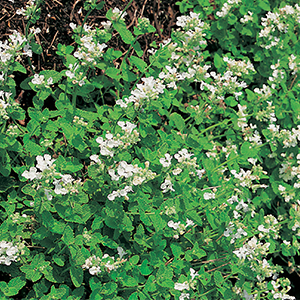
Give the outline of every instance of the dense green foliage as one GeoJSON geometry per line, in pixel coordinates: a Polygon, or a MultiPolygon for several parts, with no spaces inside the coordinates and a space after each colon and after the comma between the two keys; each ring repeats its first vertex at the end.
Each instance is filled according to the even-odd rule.
{"type": "Polygon", "coordinates": [[[294,1],[240,0],[216,1],[184,0],[177,3],[182,14],[177,20],[171,39],[153,47],[148,63],[142,59],[144,51],[139,42],[139,37],[156,31],[147,18],[141,18],[132,32],[126,28],[126,13],[116,8],[107,12],[102,28],[92,28],[86,23],[92,10],[103,8],[103,3],[90,0],[84,3],[85,20],[82,26],[71,23],[76,46],[59,45],[57,53],[66,68],[62,71],[47,70],[26,78],[21,85],[21,89],[33,91],[32,107],[24,111],[16,101],[14,74],[27,72],[19,59],[43,51],[34,39],[40,30],[33,25],[39,17],[40,0],[31,0],[21,13],[27,16],[26,37],[16,32],[0,44],[0,174],[0,220],[0,270],[3,278],[0,284],[1,299],[85,299],[180,299],[296,299],[288,295],[291,283],[282,274],[284,269],[291,272],[299,270],[295,258],[299,255],[300,221],[299,201],[300,175],[300,114],[299,89],[300,46],[299,39],[300,8],[294,1]],[[127,45],[126,53],[107,47],[114,33],[127,45]],[[106,100],[109,94],[115,100],[112,106],[106,100]]]}

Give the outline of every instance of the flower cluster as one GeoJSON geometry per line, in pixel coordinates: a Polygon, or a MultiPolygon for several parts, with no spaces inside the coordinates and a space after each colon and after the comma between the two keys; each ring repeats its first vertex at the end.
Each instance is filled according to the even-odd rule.
{"type": "MultiPolygon", "coordinates": [[[[178,162],[173,169],[172,172],[173,175],[178,175],[185,169],[187,169],[191,175],[198,176],[200,180],[205,172],[205,170],[203,169],[198,169],[199,165],[196,163],[197,159],[196,157],[192,158],[191,157],[195,155],[193,153],[189,153],[187,149],[182,149],[175,154],[174,157],[178,162]]],[[[162,165],[164,168],[168,168],[172,165],[171,160],[172,160],[172,156],[168,153],[166,153],[164,157],[159,160],[162,165]]]]}
{"type": "MultiPolygon", "coordinates": [[[[241,264],[245,265],[247,263],[251,264],[249,266],[252,271],[256,274],[257,283],[257,287],[262,290],[263,294],[267,295],[271,292],[273,295],[274,299],[295,299],[295,297],[289,296],[287,294],[290,289],[290,283],[288,279],[277,278],[278,274],[282,272],[282,267],[275,265],[265,259],[261,259],[262,256],[266,256],[269,252],[270,244],[269,242],[261,242],[254,236],[246,243],[241,247],[233,252],[239,259],[241,264]],[[279,287],[283,288],[281,292],[279,292],[279,287]],[[267,286],[272,291],[266,290],[266,289],[267,286]],[[271,281],[266,280],[267,278],[271,278],[271,281]]],[[[257,298],[252,298],[248,295],[248,299],[255,299],[257,298]]],[[[240,294],[240,290],[236,292],[240,294]]]]}
{"type": "Polygon", "coordinates": [[[138,108],[144,106],[145,106],[152,101],[157,99],[160,96],[158,95],[164,93],[164,89],[165,87],[162,83],[160,79],[153,79],[155,78],[151,76],[147,78],[142,78],[143,83],[141,84],[137,84],[136,86],[137,88],[132,91],[130,96],[128,98],[120,99],[116,101],[116,104],[121,106],[123,108],[127,108],[127,107],[129,103],[133,102],[135,107],[138,108]]]}
{"type": "MultiPolygon", "coordinates": [[[[207,34],[206,32],[209,26],[198,17],[201,15],[190,11],[190,16],[181,16],[177,18],[177,24],[180,28],[173,34],[177,42],[172,42],[169,40],[164,41],[162,45],[162,49],[166,49],[171,55],[165,68],[159,75],[159,78],[162,79],[167,88],[177,89],[177,85],[183,80],[193,82],[193,81],[200,82],[210,77],[207,71],[211,66],[204,63],[204,57],[201,50],[207,43],[205,38],[207,34]]],[[[153,59],[155,59],[156,51],[154,50],[148,50],[154,55],[153,59]]]]}
{"type": "Polygon", "coordinates": [[[173,228],[175,231],[176,229],[176,233],[173,237],[176,239],[180,238],[179,237],[179,235],[183,235],[186,231],[186,228],[190,226],[194,226],[194,223],[191,219],[190,221],[187,217],[186,222],[186,224],[185,225],[180,222],[181,221],[175,222],[172,220],[168,222],[168,227],[173,228]]]}
{"type": "Polygon", "coordinates": [[[254,236],[246,243],[241,247],[238,249],[233,251],[234,254],[241,260],[252,260],[261,255],[266,255],[268,252],[268,248],[269,250],[270,243],[264,243],[258,242],[257,238],[254,236]]]}
{"type": "Polygon", "coordinates": [[[230,58],[226,56],[224,56],[223,59],[223,61],[227,63],[227,67],[233,72],[233,75],[241,76],[244,74],[254,73],[256,72],[254,67],[252,63],[248,60],[249,61],[241,60],[237,60],[239,61],[230,58]]]}
{"type": "Polygon", "coordinates": [[[11,106],[9,99],[10,100],[11,93],[6,92],[2,91],[0,91],[0,115],[1,119],[5,120],[9,119],[9,117],[6,108],[10,106],[11,106]]]}
{"type": "Polygon", "coordinates": [[[17,136],[20,132],[20,130],[19,130],[17,125],[9,125],[7,131],[6,130],[7,135],[11,136],[12,137],[17,136]]]}
{"type": "Polygon", "coordinates": [[[115,153],[115,149],[114,151],[113,148],[117,148],[119,150],[123,149],[127,149],[130,146],[137,143],[140,140],[138,131],[135,129],[136,125],[131,123],[127,121],[126,122],[120,121],[117,123],[119,126],[124,131],[123,135],[118,134],[114,135],[108,131],[106,132],[105,137],[106,138],[100,137],[97,138],[96,141],[99,145],[100,149],[100,154],[104,156],[109,156],[113,157],[115,153]]]}
{"type": "Polygon", "coordinates": [[[117,8],[114,8],[112,11],[112,13],[111,20],[115,20],[119,19],[124,21],[126,16],[127,16],[127,13],[122,11],[117,8]]]}
{"type": "Polygon", "coordinates": [[[267,173],[266,171],[263,171],[262,167],[258,165],[253,165],[251,170],[249,170],[245,171],[244,169],[240,169],[239,173],[235,170],[230,171],[234,178],[238,180],[235,181],[237,187],[241,186],[242,187],[247,187],[252,189],[255,190],[259,187],[264,188],[269,187],[263,184],[254,184],[253,181],[257,181],[261,179],[262,178],[264,178],[267,173]]]}
{"type": "Polygon", "coordinates": [[[248,10],[248,14],[243,16],[240,20],[241,23],[247,23],[253,21],[253,16],[252,18],[253,12],[249,11],[248,10]]]}
{"type": "Polygon", "coordinates": [[[233,216],[235,219],[242,218],[245,213],[251,212],[251,216],[252,218],[255,214],[255,209],[250,199],[248,199],[244,201],[243,199],[239,199],[239,196],[237,195],[232,195],[228,200],[227,198],[227,203],[232,205],[233,209],[234,208],[233,212],[233,216]]]}
{"type": "Polygon", "coordinates": [[[74,124],[86,127],[87,125],[88,127],[88,123],[84,121],[84,120],[81,116],[81,118],[77,116],[74,116],[73,121],[74,124]]]}
{"type": "Polygon", "coordinates": [[[66,71],[65,70],[65,75],[70,79],[73,85],[79,84],[77,85],[82,86],[87,82],[85,82],[86,78],[86,77],[82,71],[80,71],[80,65],[78,64],[69,64],[68,68],[70,69],[66,71]]]}
{"type": "Polygon", "coordinates": [[[111,177],[112,181],[116,181],[119,182],[121,178],[125,179],[125,184],[127,185],[123,189],[115,191],[108,195],[108,199],[112,201],[117,197],[125,197],[128,201],[127,193],[133,191],[131,186],[136,186],[153,179],[156,177],[156,173],[152,172],[149,168],[149,162],[145,162],[145,168],[139,167],[136,163],[135,165],[129,164],[125,161],[121,161],[116,164],[117,169],[109,168],[108,172],[111,177]]]}
{"type": "Polygon", "coordinates": [[[178,33],[179,31],[182,35],[182,31],[184,32],[184,39],[182,39],[183,44],[188,45],[190,42],[195,43],[197,40],[198,46],[192,48],[195,50],[199,50],[199,45],[206,45],[207,43],[205,39],[204,38],[206,35],[205,30],[208,29],[208,25],[200,19],[199,18],[200,14],[195,13],[191,11],[189,16],[181,16],[177,18],[177,20],[176,25],[181,27],[183,29],[181,30],[177,30],[178,33]]]}
{"type": "Polygon", "coordinates": [[[82,184],[80,179],[76,180],[69,174],[61,174],[56,170],[55,159],[52,159],[48,153],[43,156],[37,156],[36,159],[37,162],[36,167],[31,167],[29,171],[23,171],[22,176],[31,181],[34,181],[34,186],[38,190],[43,187],[45,195],[48,200],[52,200],[54,195],[65,195],[69,193],[78,193],[82,184]],[[54,190],[52,189],[54,184],[54,190]]]}
{"type": "Polygon", "coordinates": [[[44,75],[35,74],[33,79],[31,81],[32,84],[38,85],[42,85],[46,87],[47,87],[53,84],[53,78],[51,77],[50,76],[47,80],[47,84],[44,79],[44,75]]]}
{"type": "Polygon", "coordinates": [[[232,71],[228,70],[222,75],[223,74],[218,74],[215,72],[210,72],[210,76],[212,80],[210,83],[202,81],[200,87],[201,90],[204,90],[205,88],[210,91],[211,95],[209,97],[211,100],[216,99],[220,100],[224,100],[225,93],[226,94],[234,94],[237,100],[241,94],[240,89],[243,89],[247,87],[247,84],[243,81],[239,82],[238,77],[233,75],[235,74],[232,71]]]}
{"type": "Polygon", "coordinates": [[[263,28],[259,33],[259,37],[263,39],[265,43],[260,45],[262,48],[269,49],[278,45],[281,49],[284,44],[281,37],[281,33],[287,33],[288,29],[291,24],[288,24],[292,21],[297,22],[295,23],[300,23],[300,8],[297,3],[294,8],[292,6],[288,5],[279,9],[279,12],[268,12],[265,18],[262,18],[261,24],[263,28]]]}
{"type": "Polygon", "coordinates": [[[298,72],[299,66],[299,60],[295,55],[291,54],[291,56],[289,58],[289,63],[288,65],[291,70],[293,70],[292,75],[294,75],[298,72]]]}
{"type": "Polygon", "coordinates": [[[138,21],[137,29],[141,32],[144,33],[144,32],[148,32],[149,27],[151,27],[150,20],[148,18],[142,17],[144,18],[139,18],[138,21]]]}
{"type": "MultiPolygon", "coordinates": [[[[176,282],[174,286],[174,289],[180,291],[194,289],[196,288],[196,284],[197,280],[194,279],[200,275],[192,268],[190,268],[190,278],[189,280],[182,283],[176,282]]],[[[179,295],[179,300],[190,299],[190,294],[188,293],[182,292],[180,296],[179,295]]]]}
{"type": "Polygon", "coordinates": [[[88,269],[90,274],[93,275],[97,275],[101,273],[102,271],[106,271],[109,273],[113,270],[115,270],[120,267],[121,264],[127,260],[123,260],[123,256],[127,253],[120,247],[117,248],[119,257],[118,257],[116,261],[114,257],[110,257],[108,254],[104,254],[101,258],[94,255],[88,258],[82,266],[83,269],[88,269]]]}
{"type": "Polygon", "coordinates": [[[260,231],[259,236],[260,239],[265,238],[269,239],[272,237],[273,239],[277,239],[281,236],[279,236],[280,224],[278,224],[278,220],[272,215],[267,215],[265,216],[264,217],[264,224],[260,224],[257,229],[260,231]]]}
{"type": "Polygon", "coordinates": [[[0,83],[6,79],[7,74],[10,70],[10,65],[14,63],[15,59],[18,60],[21,56],[22,55],[31,57],[32,56],[32,52],[30,48],[29,44],[24,44],[28,41],[27,40],[24,36],[15,30],[14,29],[13,34],[9,35],[9,39],[4,41],[5,42],[0,41],[0,69],[2,72],[2,74],[0,74],[0,83]]]}
{"type": "MultiPolygon", "coordinates": [[[[73,55],[78,59],[81,61],[81,65],[85,65],[94,66],[98,63],[100,58],[102,57],[104,53],[104,49],[108,46],[104,43],[100,44],[97,40],[97,32],[96,30],[92,30],[90,26],[84,24],[83,28],[85,33],[79,40],[80,45],[77,50],[73,55]]],[[[75,28],[74,26],[71,27],[75,28]]]]}
{"type": "Polygon", "coordinates": [[[230,243],[233,244],[234,244],[237,239],[241,239],[243,236],[247,236],[249,234],[243,229],[244,225],[244,224],[237,221],[235,222],[230,222],[229,225],[224,232],[224,236],[226,237],[230,237],[231,238],[230,243]]]}
{"type": "Polygon", "coordinates": [[[22,15],[26,17],[26,19],[28,19],[35,13],[37,6],[38,8],[39,0],[28,0],[25,9],[23,8],[17,10],[16,12],[18,15],[22,15]]]}
{"type": "Polygon", "coordinates": [[[221,18],[226,16],[233,7],[241,2],[241,0],[229,0],[223,4],[221,11],[217,11],[216,14],[217,16],[221,18]]]}
{"type": "Polygon", "coordinates": [[[283,81],[285,77],[285,73],[283,69],[279,69],[280,65],[280,60],[278,59],[277,63],[275,65],[271,65],[270,67],[273,71],[272,72],[272,76],[269,77],[269,81],[271,81],[271,88],[275,89],[276,85],[277,87],[279,83],[283,81]]]}
{"type": "Polygon", "coordinates": [[[11,242],[1,241],[0,244],[0,264],[4,264],[8,266],[11,265],[11,262],[15,262],[17,261],[20,254],[20,247],[19,247],[11,242]]]}

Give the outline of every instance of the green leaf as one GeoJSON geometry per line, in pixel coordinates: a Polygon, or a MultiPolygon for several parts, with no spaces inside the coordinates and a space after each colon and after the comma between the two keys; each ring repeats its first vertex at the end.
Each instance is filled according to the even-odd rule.
{"type": "Polygon", "coordinates": [[[118,287],[118,285],[114,282],[108,282],[110,283],[103,284],[100,290],[101,295],[102,294],[109,295],[113,293],[118,287]]]}
{"type": "Polygon", "coordinates": [[[144,53],[140,46],[140,43],[137,41],[133,44],[133,48],[138,56],[141,57],[143,54],[144,53]]]}
{"type": "Polygon", "coordinates": [[[137,285],[138,284],[137,280],[133,277],[127,275],[127,276],[124,277],[122,281],[123,285],[129,287],[133,287],[137,285]]]}
{"type": "Polygon", "coordinates": [[[103,1],[102,1],[98,4],[97,4],[95,8],[98,10],[101,10],[104,6],[105,2],[103,1]]]}
{"type": "Polygon", "coordinates": [[[30,45],[33,52],[39,55],[43,52],[43,50],[41,46],[41,45],[38,44],[34,42],[30,42],[30,45]]]}
{"type": "Polygon", "coordinates": [[[71,279],[75,287],[80,287],[82,285],[83,279],[83,269],[80,267],[71,266],[70,271],[70,273],[71,279]]]}
{"type": "Polygon", "coordinates": [[[140,271],[143,276],[147,276],[151,274],[153,270],[153,268],[148,264],[148,260],[146,259],[145,259],[139,269],[140,269],[140,271]]]}
{"type": "Polygon", "coordinates": [[[221,272],[217,270],[215,271],[214,272],[214,279],[217,286],[221,287],[223,282],[224,282],[224,279],[221,272]]]}
{"type": "Polygon", "coordinates": [[[143,72],[147,66],[147,64],[141,59],[135,56],[131,56],[129,59],[130,63],[131,63],[137,67],[139,71],[143,72]]]}
{"type": "Polygon", "coordinates": [[[137,292],[133,292],[129,297],[128,300],[138,300],[139,298],[138,297],[138,293],[137,292]]]}
{"type": "Polygon", "coordinates": [[[218,53],[215,53],[214,58],[214,64],[217,69],[220,69],[221,68],[223,64],[223,60],[219,55],[218,53]]]}
{"type": "Polygon", "coordinates": [[[170,248],[171,246],[171,250],[175,258],[176,258],[180,257],[181,253],[182,255],[183,253],[181,246],[179,244],[171,243],[170,248]]]}
{"type": "Polygon", "coordinates": [[[130,82],[135,81],[137,78],[137,76],[133,73],[127,69],[123,69],[122,72],[122,77],[125,81],[130,82]]]}
{"type": "Polygon", "coordinates": [[[78,151],[82,152],[88,147],[86,143],[84,142],[82,137],[78,134],[75,134],[70,141],[70,144],[75,147],[73,148],[80,150],[78,151]]]}
{"type": "Polygon", "coordinates": [[[25,194],[29,195],[33,197],[36,195],[36,191],[32,186],[32,184],[28,184],[24,186],[23,185],[22,192],[25,194]]]}
{"type": "Polygon", "coordinates": [[[12,69],[13,67],[14,71],[18,71],[22,73],[26,74],[27,72],[26,68],[22,66],[19,62],[15,61],[12,66],[12,69]]]}
{"type": "Polygon", "coordinates": [[[136,265],[139,261],[139,255],[135,255],[133,256],[129,259],[129,261],[130,263],[136,265]]]}
{"type": "Polygon", "coordinates": [[[13,296],[17,295],[20,290],[25,286],[26,282],[25,278],[23,277],[17,277],[12,279],[8,282],[6,292],[3,293],[7,296],[13,296]]]}
{"type": "Polygon", "coordinates": [[[20,87],[25,90],[31,90],[31,88],[28,83],[31,82],[32,78],[31,76],[31,78],[27,78],[21,82],[20,87]]]}
{"type": "Polygon", "coordinates": [[[14,182],[13,177],[8,177],[0,176],[0,192],[4,192],[6,191],[14,185],[15,181],[14,182]]]}
{"type": "Polygon", "coordinates": [[[87,83],[85,84],[78,89],[76,90],[76,94],[83,97],[88,97],[91,92],[95,89],[95,86],[92,84],[87,83]]]}
{"type": "Polygon", "coordinates": [[[113,26],[115,30],[119,33],[124,43],[129,44],[131,44],[134,40],[134,38],[130,31],[127,29],[125,24],[120,22],[113,22],[113,26]]]}
{"type": "Polygon", "coordinates": [[[111,78],[115,79],[119,79],[120,77],[120,70],[119,70],[115,68],[109,67],[105,72],[106,75],[111,78]]]}
{"type": "Polygon", "coordinates": [[[65,261],[63,257],[59,256],[56,254],[54,254],[53,257],[53,261],[59,266],[64,266],[65,261]]]}
{"type": "Polygon", "coordinates": [[[228,23],[231,25],[235,24],[237,22],[237,18],[234,14],[230,14],[228,18],[228,23]]]}
{"type": "Polygon", "coordinates": [[[258,5],[259,7],[266,11],[271,11],[271,8],[269,3],[268,0],[259,0],[258,5]]]}
{"type": "Polygon", "coordinates": [[[170,115],[170,125],[176,124],[174,125],[176,126],[178,130],[182,131],[185,127],[185,122],[182,116],[175,112],[170,115]]]}

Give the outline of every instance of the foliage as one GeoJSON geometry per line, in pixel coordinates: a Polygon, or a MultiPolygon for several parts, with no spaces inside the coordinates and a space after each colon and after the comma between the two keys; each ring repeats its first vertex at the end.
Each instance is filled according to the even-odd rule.
{"type": "Polygon", "coordinates": [[[29,19],[25,37],[16,31],[0,45],[1,68],[0,83],[0,137],[1,180],[0,271],[7,276],[0,283],[1,300],[16,296],[25,299],[203,299],[296,299],[288,295],[291,283],[282,276],[283,270],[299,271],[295,258],[299,255],[300,219],[299,207],[300,169],[300,106],[298,98],[300,83],[298,76],[300,61],[299,35],[300,7],[292,1],[270,3],[266,0],[178,1],[181,13],[171,38],[150,50],[149,64],[144,59],[139,37],[156,31],[147,18],[140,19],[132,32],[126,28],[126,12],[116,9],[108,11],[101,28],[93,28],[85,23],[93,8],[101,11],[104,3],[91,0],[84,3],[85,21],[81,26],[71,23],[76,46],[60,44],[56,52],[66,66],[63,71],[46,70],[24,79],[21,89],[34,91],[33,104],[26,112],[16,101],[16,85],[13,72],[27,72],[19,59],[42,51],[35,42],[35,36],[40,31],[32,26],[39,17],[39,2],[29,1],[26,9],[18,11],[29,19]],[[106,47],[114,34],[128,46],[125,52],[106,47]],[[113,96],[114,105],[107,105],[107,95],[113,96]],[[45,106],[51,100],[54,108],[45,106]]]}

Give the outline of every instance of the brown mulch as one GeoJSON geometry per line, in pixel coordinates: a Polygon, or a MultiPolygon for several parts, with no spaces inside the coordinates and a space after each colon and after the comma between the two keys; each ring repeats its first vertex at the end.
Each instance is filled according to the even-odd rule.
{"type": "MultiPolygon", "coordinates": [[[[33,66],[36,66],[36,72],[49,69],[60,71],[64,68],[62,63],[56,53],[58,43],[65,45],[75,45],[72,36],[73,32],[69,26],[70,22],[81,25],[87,12],[82,9],[83,14],[79,11],[83,6],[83,1],[79,0],[45,0],[41,8],[41,14],[40,18],[34,26],[41,28],[41,33],[36,35],[37,41],[43,48],[43,53],[40,55],[34,55],[32,59],[33,66]]],[[[158,43],[170,37],[172,28],[174,28],[179,10],[176,4],[177,0],[134,0],[130,5],[126,11],[128,15],[126,19],[127,28],[132,29],[137,23],[138,18],[147,17],[156,29],[156,33],[147,34],[140,42],[144,51],[143,59],[147,59],[147,51],[154,40],[158,43]]],[[[0,3],[0,40],[3,41],[7,39],[12,30],[16,30],[24,34],[27,21],[25,17],[16,13],[17,9],[25,8],[27,0],[14,0],[14,4],[8,0],[2,0],[0,3]]],[[[101,11],[96,10],[88,17],[87,24],[93,27],[101,27],[100,23],[106,20],[105,14],[111,8],[117,7],[122,11],[130,1],[118,0],[108,0],[101,11]]],[[[119,50],[125,52],[128,46],[123,44],[119,38],[113,38],[110,42],[109,46],[119,50]]],[[[28,63],[25,59],[23,63],[30,74],[28,63]]]]}

